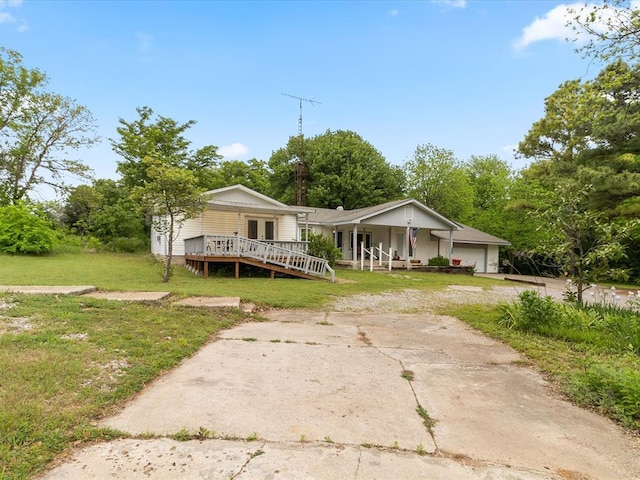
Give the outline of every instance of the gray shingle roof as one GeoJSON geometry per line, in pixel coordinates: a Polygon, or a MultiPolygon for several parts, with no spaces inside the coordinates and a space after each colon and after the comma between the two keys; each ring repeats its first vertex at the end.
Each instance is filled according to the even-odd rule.
{"type": "MultiPolygon", "coordinates": [[[[503,239],[494,236],[469,226],[459,224],[462,228],[462,230],[453,231],[453,238],[454,242],[476,244],[507,245],[511,245],[511,243],[503,239]]],[[[449,240],[449,231],[438,231],[432,230],[431,234],[440,239],[449,240]]]]}

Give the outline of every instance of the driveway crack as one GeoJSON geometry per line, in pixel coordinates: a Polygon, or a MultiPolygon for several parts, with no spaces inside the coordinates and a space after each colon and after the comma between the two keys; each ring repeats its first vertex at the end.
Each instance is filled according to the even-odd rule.
{"type": "Polygon", "coordinates": [[[236,473],[229,477],[229,480],[234,480],[244,472],[246,468],[253,459],[260,455],[264,454],[263,448],[264,448],[267,442],[263,442],[259,448],[254,452],[250,454],[245,462],[236,473]]]}

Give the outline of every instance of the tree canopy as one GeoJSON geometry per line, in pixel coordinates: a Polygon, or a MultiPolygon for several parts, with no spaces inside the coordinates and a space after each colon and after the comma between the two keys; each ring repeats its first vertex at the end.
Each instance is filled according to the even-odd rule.
{"type": "Polygon", "coordinates": [[[221,157],[217,152],[217,146],[208,145],[194,151],[190,150],[191,142],[184,137],[183,133],[196,123],[193,119],[181,124],[171,118],[160,116],[153,120],[154,111],[147,106],[136,108],[139,118],[130,122],[120,118],[120,125],[117,129],[120,139],[110,139],[113,150],[124,159],[118,162],[117,170],[122,176],[122,181],[124,185],[130,188],[141,186],[148,180],[147,174],[148,170],[143,161],[146,157],[151,157],[173,167],[183,168],[192,172],[198,184],[204,187],[208,180],[210,171],[221,157]]]}
{"type": "Polygon", "coordinates": [[[474,191],[469,178],[462,163],[457,159],[452,151],[437,147],[431,144],[424,144],[417,147],[413,157],[406,162],[404,166],[408,194],[444,216],[456,221],[467,221],[473,212],[474,206],[474,191]]]}
{"type": "Polygon", "coordinates": [[[13,50],[0,48],[0,152],[0,204],[15,204],[28,198],[30,193],[39,186],[48,186],[57,191],[66,190],[68,176],[84,179],[91,178],[91,169],[82,162],[69,156],[69,151],[92,145],[98,141],[93,118],[88,110],[71,99],[45,90],[47,79],[45,74],[36,69],[29,69],[23,66],[21,55],[13,50]]]}
{"type": "MultiPolygon", "coordinates": [[[[307,197],[308,206],[330,208],[341,206],[347,209],[362,208],[402,197],[402,169],[388,164],[384,157],[368,142],[353,131],[338,130],[334,132],[330,131],[303,141],[302,158],[308,170],[307,197]]],[[[270,195],[283,202],[293,204],[295,197],[295,185],[294,170],[300,151],[300,137],[291,137],[286,147],[273,152],[268,164],[272,172],[270,180],[270,195]]]]}

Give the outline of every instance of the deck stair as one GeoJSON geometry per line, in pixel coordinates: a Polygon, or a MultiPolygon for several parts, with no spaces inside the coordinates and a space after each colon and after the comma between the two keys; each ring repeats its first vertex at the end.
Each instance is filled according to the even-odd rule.
{"type": "Polygon", "coordinates": [[[217,262],[236,263],[236,277],[239,276],[239,263],[257,266],[271,271],[273,276],[277,272],[308,279],[327,279],[327,275],[335,283],[335,272],[329,265],[328,261],[305,253],[301,245],[306,247],[306,243],[296,242],[284,242],[262,241],[251,239],[237,235],[204,235],[197,237],[185,239],[185,260],[188,266],[199,271],[201,266],[203,275],[207,276],[209,263],[217,262]]]}

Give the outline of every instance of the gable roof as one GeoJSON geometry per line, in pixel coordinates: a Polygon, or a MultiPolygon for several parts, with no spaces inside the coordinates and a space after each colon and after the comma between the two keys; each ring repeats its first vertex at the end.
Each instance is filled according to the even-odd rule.
{"type": "Polygon", "coordinates": [[[436,218],[454,230],[461,229],[458,224],[450,220],[416,200],[410,198],[406,199],[393,201],[373,206],[350,210],[327,209],[323,208],[316,208],[314,213],[310,213],[308,220],[310,224],[329,225],[336,225],[362,223],[371,218],[401,207],[408,205],[413,205],[429,215],[436,218]]]}
{"type": "MultiPolygon", "coordinates": [[[[454,242],[458,243],[479,244],[499,245],[506,246],[512,244],[506,240],[494,236],[469,226],[461,224],[459,224],[462,230],[454,231],[452,236],[454,242]]],[[[435,230],[430,233],[438,239],[447,240],[449,239],[449,233],[445,231],[435,231],[435,230]]]]}
{"type": "Polygon", "coordinates": [[[315,209],[307,207],[289,206],[283,203],[240,184],[233,185],[208,191],[204,193],[209,199],[207,202],[208,207],[214,209],[253,212],[287,213],[291,214],[315,212],[315,209]]]}

